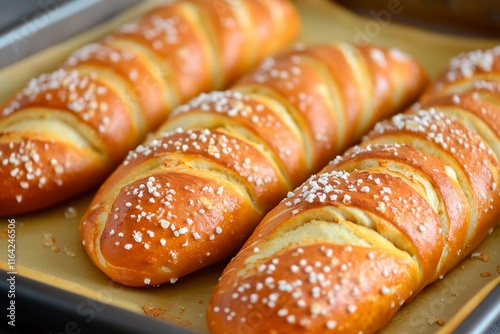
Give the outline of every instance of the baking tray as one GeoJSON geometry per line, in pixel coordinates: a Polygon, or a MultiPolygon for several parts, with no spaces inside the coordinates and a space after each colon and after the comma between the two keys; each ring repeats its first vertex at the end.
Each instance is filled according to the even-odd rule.
{"type": "MultiPolygon", "coordinates": [[[[31,214],[7,218],[0,220],[0,268],[6,276],[8,271],[16,271],[17,329],[24,327],[57,333],[80,329],[95,332],[109,332],[110,328],[132,332],[136,331],[175,332],[180,328],[199,333],[206,333],[205,312],[210,296],[224,266],[223,262],[187,276],[172,285],[166,284],[156,288],[128,288],[113,282],[93,265],[87,257],[78,235],[78,223],[93,197],[91,192],[47,210],[31,214]],[[7,235],[8,219],[15,220],[16,263],[10,269],[7,260],[8,239],[7,235]]],[[[499,316],[498,308],[490,306],[499,300],[498,285],[500,266],[500,229],[496,228],[474,252],[475,256],[465,260],[441,280],[428,287],[400,311],[380,333],[460,333],[462,324],[472,323],[476,329],[482,328],[486,331],[499,316]]],[[[444,69],[450,58],[461,52],[500,45],[500,40],[449,35],[403,25],[391,21],[382,23],[376,16],[362,17],[328,0],[293,0],[302,18],[302,27],[298,42],[306,44],[337,41],[354,42],[371,42],[390,47],[397,47],[411,54],[422,63],[432,78],[444,69]]],[[[148,0],[130,8],[109,20],[33,55],[0,69],[0,83],[10,83],[0,85],[0,102],[25,85],[30,78],[40,73],[54,69],[76,48],[97,39],[124,22],[140,14],[160,2],[156,0],[148,0]]],[[[5,277],[0,283],[2,301],[6,301],[9,286],[5,277]]],[[[2,326],[7,323],[2,313],[2,326]]]]}
{"type": "Polygon", "coordinates": [[[0,68],[8,65],[73,36],[78,33],[104,21],[109,19],[117,13],[137,3],[141,0],[122,0],[118,1],[106,0],[51,0],[45,1],[19,0],[15,1],[7,0],[0,0],[0,30],[1,34],[0,41],[0,68]]]}

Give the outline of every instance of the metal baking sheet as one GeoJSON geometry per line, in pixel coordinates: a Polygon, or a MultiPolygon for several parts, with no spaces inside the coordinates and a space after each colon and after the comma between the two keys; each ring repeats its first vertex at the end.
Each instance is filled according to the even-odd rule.
{"type": "Polygon", "coordinates": [[[61,42],[110,18],[133,5],[137,4],[140,0],[122,0],[118,1],[106,0],[48,0],[32,1],[20,0],[16,1],[0,0],[0,68],[15,62],[57,43],[61,42]]]}

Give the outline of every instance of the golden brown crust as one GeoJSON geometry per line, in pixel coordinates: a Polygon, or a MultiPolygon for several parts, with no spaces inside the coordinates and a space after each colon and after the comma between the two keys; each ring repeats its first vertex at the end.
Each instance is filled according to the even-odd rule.
{"type": "Polygon", "coordinates": [[[68,58],[64,64],[69,69],[77,67],[81,65],[104,66],[109,68],[113,68],[115,73],[122,77],[125,82],[129,82],[133,94],[137,99],[138,104],[142,106],[148,129],[156,128],[165,117],[165,111],[171,108],[166,95],[164,92],[165,88],[161,81],[157,79],[156,69],[144,57],[130,49],[116,46],[115,47],[109,39],[107,42],[95,43],[90,44],[81,48],[76,51],[68,58]]]}
{"type": "Polygon", "coordinates": [[[450,60],[449,67],[439,75],[432,85],[428,87],[426,91],[421,98],[422,103],[440,96],[452,95],[459,92],[465,88],[470,90],[479,91],[483,90],[500,92],[500,85],[498,82],[498,76],[500,73],[500,46],[485,50],[477,50],[460,54],[450,60]]]}
{"type": "MultiPolygon", "coordinates": [[[[54,204],[78,194],[82,191],[90,190],[94,186],[89,180],[94,180],[96,168],[102,176],[110,167],[103,164],[99,156],[95,154],[89,154],[88,150],[76,146],[70,147],[66,144],[46,138],[38,139],[35,134],[30,140],[18,141],[14,138],[10,141],[0,143],[0,162],[3,166],[0,170],[0,186],[3,190],[0,194],[0,203],[2,203],[2,214],[11,216],[36,209],[45,203],[54,204]],[[77,180],[71,186],[69,181],[77,180]],[[87,159],[80,159],[83,155],[87,159]],[[91,168],[86,164],[91,164],[91,168]]],[[[9,134],[6,134],[5,138],[9,139],[9,134]]]]}
{"type": "MultiPolygon", "coordinates": [[[[411,275],[417,275],[412,261],[375,247],[343,246],[322,241],[312,245],[292,246],[272,257],[266,258],[243,277],[239,277],[237,270],[226,273],[223,279],[231,284],[217,286],[214,294],[220,297],[217,304],[210,304],[208,324],[213,333],[231,333],[235,330],[247,333],[318,333],[333,331],[338,333],[369,332],[374,327],[378,328],[384,325],[398,310],[402,301],[409,297],[417,285],[401,283],[413,280],[411,275]],[[381,310],[383,317],[372,310],[381,310]],[[273,279],[276,273],[281,273],[278,279],[273,279]]],[[[236,267],[245,267],[242,257],[250,257],[255,252],[251,249],[247,249],[230,264],[236,267]]]]}
{"type": "MultiPolygon", "coordinates": [[[[139,144],[136,138],[144,134],[145,130],[140,122],[134,122],[135,118],[130,106],[125,103],[119,93],[112,87],[99,79],[97,73],[93,72],[84,74],[76,70],[66,69],[60,69],[52,73],[42,75],[38,78],[31,80],[29,85],[7,103],[7,107],[3,111],[2,124],[6,132],[15,132],[15,130],[9,131],[11,126],[17,127],[22,125],[23,120],[27,118],[39,119],[43,120],[53,118],[58,119],[58,114],[66,114],[62,120],[78,130],[80,126],[85,126],[93,130],[103,142],[99,144],[112,164],[117,164],[128,151],[127,147],[139,144]],[[45,115],[49,110],[54,110],[54,115],[45,115]],[[41,113],[40,117],[37,112],[41,113]]],[[[38,132],[32,127],[25,130],[38,132]]],[[[82,135],[87,136],[84,129],[82,135]]],[[[60,134],[56,133],[52,135],[55,137],[60,134]]],[[[48,136],[42,132],[41,136],[48,136]]],[[[95,144],[92,140],[91,145],[95,144]]]]}
{"type": "Polygon", "coordinates": [[[479,243],[500,221],[500,194],[498,190],[500,179],[500,135],[498,125],[499,91],[500,48],[462,54],[452,61],[449,69],[432,85],[420,102],[405,112],[376,124],[359,145],[348,150],[292,192],[267,214],[243,247],[225,269],[210,302],[206,320],[213,333],[229,333],[239,327],[247,333],[289,333],[293,332],[374,333],[381,329],[393,316],[401,304],[409,300],[427,285],[443,276],[474,249],[479,243]],[[390,263],[385,276],[370,270],[354,285],[331,287],[331,283],[347,274],[356,276],[374,262],[384,267],[389,259],[390,263]],[[314,253],[307,248],[319,250],[323,246],[338,267],[323,270],[325,254],[314,253]],[[301,277],[300,283],[291,284],[292,277],[298,277],[309,266],[308,273],[315,273],[316,293],[310,285],[312,277],[301,277]],[[405,270],[406,275],[397,277],[399,287],[387,288],[393,281],[391,268],[405,270]],[[386,296],[382,291],[399,294],[392,307],[388,307],[386,296]],[[327,307],[330,300],[339,302],[339,307],[327,307]],[[274,296],[267,287],[272,284],[274,296]],[[297,299],[305,295],[299,306],[297,299]]]}
{"type": "MultiPolygon", "coordinates": [[[[353,119],[365,118],[365,114],[374,119],[389,112],[367,102],[372,94],[385,94],[380,99],[393,113],[403,106],[401,100],[392,99],[389,91],[374,89],[369,75],[366,80],[356,79],[347,86],[351,93],[334,93],[343,90],[343,81],[366,74],[364,55],[353,46],[319,45],[304,49],[292,50],[282,55],[266,59],[259,68],[237,82],[231,90],[203,94],[174,110],[168,120],[144,143],[131,152],[126,160],[101,187],[79,225],[87,253],[96,265],[114,280],[130,286],[144,286],[172,281],[216,261],[232,256],[244,242],[264,215],[275,206],[284,195],[345,146],[354,132],[361,133],[356,125],[348,125],[338,143],[336,131],[353,119]],[[345,102],[339,100],[356,95],[361,97],[359,107],[342,110],[345,102]],[[336,73],[332,62],[327,56],[329,52],[347,65],[336,73]],[[351,58],[342,48],[354,49],[358,57],[351,58]],[[165,245],[158,243],[155,236],[162,236],[165,245]],[[212,195],[203,195],[208,190],[212,195]]],[[[403,67],[420,68],[408,57],[394,59],[395,66],[389,66],[384,70],[392,88],[398,86],[398,75],[391,73],[403,67]]],[[[439,260],[443,245],[436,243],[427,250],[432,256],[414,252],[424,266],[439,260]]],[[[407,85],[403,82],[402,96],[415,97],[423,86],[407,85]]],[[[396,228],[404,229],[408,239],[412,239],[415,232],[399,224],[396,228]]],[[[437,215],[430,209],[425,212],[434,223],[437,215]]],[[[417,82],[424,82],[424,72],[417,72],[417,82]]],[[[388,50],[379,49],[383,53],[391,54],[388,50]]],[[[413,263],[413,270],[420,270],[413,263]]]]}
{"type": "MultiPolygon", "coordinates": [[[[427,180],[438,194],[438,202],[434,210],[436,214],[441,215],[441,227],[443,231],[444,252],[441,257],[441,262],[450,262],[446,257],[464,257],[466,253],[462,253],[462,249],[466,241],[469,225],[469,206],[466,198],[457,180],[448,175],[447,165],[440,159],[424,153],[409,145],[389,144],[379,144],[371,145],[365,142],[366,146],[355,146],[342,156],[332,161],[331,169],[351,171],[355,169],[376,169],[380,168],[392,171],[394,174],[403,176],[412,175],[414,179],[421,177],[427,180]]],[[[450,265],[439,268],[438,276],[443,274],[450,269],[450,265]]]]}
{"type": "Polygon", "coordinates": [[[188,103],[175,109],[171,114],[168,121],[158,131],[172,131],[179,127],[191,129],[198,128],[200,124],[208,128],[213,128],[221,126],[246,128],[253,138],[259,138],[272,152],[275,157],[274,159],[285,172],[285,176],[293,186],[297,186],[298,180],[304,179],[304,174],[308,169],[304,160],[305,152],[305,146],[297,134],[273,107],[272,101],[262,96],[246,94],[236,91],[229,90],[222,92],[213,92],[199,96],[188,103]]]}
{"type": "Polygon", "coordinates": [[[390,114],[396,104],[400,111],[408,105],[427,80],[426,74],[421,65],[397,49],[382,48],[372,45],[353,46],[344,43],[312,46],[306,48],[300,47],[280,57],[265,60],[253,75],[248,75],[238,81],[234,88],[246,92],[261,92],[278,100],[287,108],[295,122],[301,127],[304,141],[307,146],[312,146],[308,163],[312,165],[312,171],[317,171],[329,161],[334,154],[349,144],[357,141],[365,129],[375,122],[390,114]],[[399,89],[398,98],[393,94],[396,87],[399,89]],[[372,59],[383,56],[383,62],[372,59]]]}
{"type": "MultiPolygon", "coordinates": [[[[427,77],[420,75],[424,70],[419,63],[413,63],[407,55],[396,48],[389,48],[382,50],[375,48],[371,45],[363,45],[360,49],[361,53],[367,61],[368,72],[372,76],[373,88],[370,100],[374,107],[380,110],[383,114],[376,118],[369,114],[364,115],[365,117],[359,120],[362,124],[361,128],[371,128],[378,120],[388,117],[392,115],[389,110],[391,105],[400,104],[404,106],[408,106],[414,101],[408,92],[414,91],[427,84],[427,77]],[[387,77],[387,68],[392,68],[396,69],[387,77]]],[[[359,133],[360,136],[365,133],[359,133]]]]}
{"type": "Polygon", "coordinates": [[[122,188],[109,210],[114,213],[108,216],[105,229],[100,233],[99,244],[101,256],[106,259],[106,272],[116,270],[117,274],[111,276],[120,283],[132,286],[157,285],[167,281],[174,282],[177,278],[200,268],[224,259],[227,251],[236,251],[241,242],[242,233],[235,227],[234,215],[244,216],[250,221],[257,221],[260,216],[256,208],[248,204],[246,197],[241,195],[227,182],[221,182],[214,178],[176,171],[155,176],[154,181],[150,177],[137,180],[122,188]],[[145,196],[140,201],[133,192],[149,183],[163,186],[157,188],[158,198],[145,192],[145,196]],[[200,200],[189,206],[189,211],[183,209],[192,197],[192,191],[201,194],[200,200]],[[124,223],[131,220],[141,222],[140,227],[124,223]],[[167,207],[165,215],[159,208],[157,203],[161,203],[167,207]],[[156,198],[156,203],[149,202],[150,198],[156,198]],[[173,217],[169,218],[170,212],[174,212],[173,217]],[[218,189],[223,189],[222,193],[217,193],[218,189]],[[169,195],[174,197],[169,200],[169,195]],[[150,215],[155,215],[153,220],[150,215]]]}
{"type": "Polygon", "coordinates": [[[165,76],[181,102],[206,90],[213,86],[212,77],[214,60],[212,60],[213,55],[205,35],[201,30],[199,19],[190,12],[184,2],[179,2],[172,5],[166,5],[155,8],[137,20],[126,24],[119,28],[109,39],[123,39],[132,40],[153,52],[165,66],[165,76]],[[197,84],[193,83],[193,78],[197,78],[197,84]]]}
{"type": "Polygon", "coordinates": [[[263,89],[268,89],[285,101],[287,107],[294,110],[293,118],[304,132],[310,151],[313,156],[315,170],[324,164],[321,158],[329,155],[333,150],[333,145],[336,141],[338,132],[340,127],[336,125],[343,121],[335,115],[335,110],[328,91],[328,82],[317,67],[302,58],[299,53],[291,57],[286,55],[276,59],[271,58],[266,60],[252,76],[246,76],[238,82],[235,88],[241,90],[263,89]]]}
{"type": "MultiPolygon", "coordinates": [[[[202,92],[227,86],[229,82],[265,57],[290,43],[298,32],[299,17],[291,2],[282,0],[259,1],[249,0],[234,2],[203,0],[177,0],[154,8],[132,21],[126,23],[97,42],[78,49],[56,70],[33,79],[19,92],[4,102],[0,110],[0,146],[18,142],[17,148],[27,144],[33,139],[57,146],[59,151],[67,148],[68,152],[54,152],[38,149],[44,144],[37,145],[37,154],[44,155],[39,164],[64,156],[71,157],[67,170],[72,172],[61,177],[59,187],[37,186],[35,179],[0,180],[11,188],[0,196],[0,215],[24,213],[48,207],[71,196],[96,188],[127,154],[144,139],[147,133],[156,129],[174,107],[202,92]],[[83,187],[81,179],[87,180],[83,187]],[[264,42],[265,48],[258,47],[264,42]]],[[[0,175],[7,176],[19,169],[25,169],[25,175],[31,175],[27,168],[9,162],[8,157],[2,156],[6,163],[0,166],[0,175]]],[[[50,170],[50,165],[40,167],[43,172],[50,170]]],[[[50,178],[50,174],[36,176],[50,178]]],[[[21,156],[23,152],[10,152],[21,156]]]]}
{"type": "MultiPolygon", "coordinates": [[[[422,196],[400,179],[391,175],[373,172],[355,171],[351,173],[332,171],[327,167],[319,174],[311,178],[287,197],[274,211],[280,210],[280,214],[269,222],[259,225],[252,236],[273,234],[290,220],[301,220],[300,215],[310,216],[319,212],[321,207],[325,207],[325,215],[330,210],[352,208],[360,210],[370,217],[369,226],[392,242],[399,248],[407,252],[416,258],[420,264],[422,279],[427,282],[435,279],[434,273],[443,249],[443,240],[441,234],[439,218],[422,196]],[[313,212],[306,215],[307,211],[313,212]]],[[[254,238],[247,240],[250,245],[254,238]]],[[[325,216],[317,219],[327,219],[325,216]]]]}
{"type": "Polygon", "coordinates": [[[203,160],[210,161],[206,168],[227,175],[227,179],[234,178],[251,195],[254,204],[259,210],[267,211],[276,205],[277,199],[282,197],[291,186],[284,177],[273,161],[269,159],[263,152],[244,139],[225,132],[221,128],[212,130],[189,130],[185,132],[181,130],[173,133],[168,133],[159,138],[154,140],[147,146],[153,155],[131,152],[124,163],[124,167],[116,172],[118,178],[125,178],[133,172],[139,165],[139,169],[144,169],[144,164],[152,164],[150,170],[157,168],[152,160],[161,160],[167,169],[171,163],[177,167],[184,164],[188,168],[196,168],[203,170],[203,160]],[[175,153],[180,153],[185,158],[180,159],[175,153]]]}
{"type": "Polygon", "coordinates": [[[432,99],[428,102],[421,104],[421,108],[426,109],[429,107],[433,106],[437,108],[446,107],[452,107],[461,109],[471,113],[480,118],[482,122],[492,129],[493,133],[500,134],[500,107],[498,103],[500,99],[500,91],[494,98],[488,94],[486,95],[476,91],[467,91],[460,94],[456,94],[432,99]]]}
{"type": "Polygon", "coordinates": [[[476,247],[492,226],[491,217],[498,216],[500,209],[497,204],[500,199],[500,195],[497,190],[497,185],[500,181],[500,175],[498,159],[488,144],[474,131],[461,122],[431,108],[432,109],[416,111],[411,110],[407,113],[395,116],[390,120],[379,123],[369,135],[368,138],[374,141],[411,142],[417,142],[418,148],[426,152],[437,156],[452,165],[468,197],[472,215],[466,249],[476,247]]]}
{"type": "Polygon", "coordinates": [[[101,188],[85,217],[81,226],[82,237],[88,244],[88,250],[98,266],[120,283],[134,286],[153,285],[175,280],[183,275],[227,257],[228,252],[235,252],[262,216],[262,211],[268,211],[284,194],[289,187],[284,181],[278,170],[254,147],[245,142],[220,131],[190,131],[180,131],[168,134],[130,153],[126,161],[101,188]],[[96,222],[102,219],[95,217],[102,212],[108,212],[104,227],[96,222]],[[235,217],[244,217],[248,224],[238,225],[235,217]],[[156,172],[151,174],[143,170],[156,172]]]}

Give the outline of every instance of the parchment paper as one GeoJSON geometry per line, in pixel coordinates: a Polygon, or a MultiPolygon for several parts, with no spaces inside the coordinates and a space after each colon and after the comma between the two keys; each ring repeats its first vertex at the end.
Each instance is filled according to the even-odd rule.
{"type": "MultiPolygon", "coordinates": [[[[224,262],[183,278],[173,285],[166,284],[158,288],[127,288],[114,283],[91,263],[81,245],[78,233],[78,222],[89,204],[93,194],[89,193],[51,209],[24,216],[8,217],[0,221],[0,268],[7,270],[7,218],[16,220],[16,271],[20,275],[62,288],[81,295],[83,300],[88,297],[135,312],[144,313],[191,328],[202,333],[207,331],[205,323],[205,312],[211,293],[224,266],[224,262]]],[[[484,39],[447,35],[392,23],[390,19],[404,11],[404,5],[387,10],[388,15],[374,15],[368,18],[356,15],[328,0],[294,0],[302,18],[302,28],[298,41],[307,44],[334,41],[357,42],[372,42],[381,45],[397,47],[411,54],[423,64],[432,78],[445,67],[450,58],[461,52],[500,45],[500,40],[484,39]]],[[[410,303],[404,306],[393,320],[383,329],[381,333],[434,333],[441,329],[447,331],[446,323],[479,291],[489,283],[498,278],[500,269],[500,229],[496,228],[475,252],[478,257],[466,259],[443,279],[427,288],[410,303]]],[[[155,0],[145,1],[111,20],[71,39],[0,70],[0,101],[5,100],[12,92],[21,87],[32,77],[55,68],[77,47],[98,39],[113,28],[160,2],[155,0]]],[[[466,315],[474,306],[469,305],[460,313],[466,315]]]]}

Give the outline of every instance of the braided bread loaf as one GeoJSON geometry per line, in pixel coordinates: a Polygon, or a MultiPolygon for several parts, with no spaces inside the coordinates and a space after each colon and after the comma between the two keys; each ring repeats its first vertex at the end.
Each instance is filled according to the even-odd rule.
{"type": "Polygon", "coordinates": [[[0,108],[0,215],[13,215],[43,208],[98,186],[125,157],[128,151],[143,141],[147,133],[157,128],[172,108],[204,91],[225,87],[249,68],[292,41],[298,31],[298,15],[288,0],[246,0],[236,1],[178,0],[153,9],[133,22],[126,23],[96,43],[84,46],[69,57],[61,68],[32,80],[0,108]]]}
{"type": "Polygon", "coordinates": [[[428,284],[440,278],[475,248],[500,220],[500,193],[497,186],[500,180],[500,132],[498,118],[500,114],[500,47],[492,50],[471,52],[454,58],[449,69],[428,89],[421,102],[403,113],[378,123],[362,142],[337,158],[295,190],[267,215],[238,254],[226,268],[215,290],[208,309],[207,320],[212,333],[242,332],[247,333],[372,333],[377,331],[393,317],[400,307],[428,284]]]}
{"type": "Polygon", "coordinates": [[[364,46],[356,47],[345,44],[333,44],[296,49],[278,57],[266,59],[258,69],[242,78],[228,91],[203,94],[175,110],[153,137],[130,153],[125,161],[102,186],[81,221],[80,230],[86,250],[93,262],[113,280],[129,286],[157,285],[168,281],[174,282],[180,277],[233,255],[242,245],[265,214],[291,189],[299,184],[348,144],[360,137],[362,132],[378,120],[409,104],[423,89],[425,76],[420,65],[398,50],[364,46]]]}

